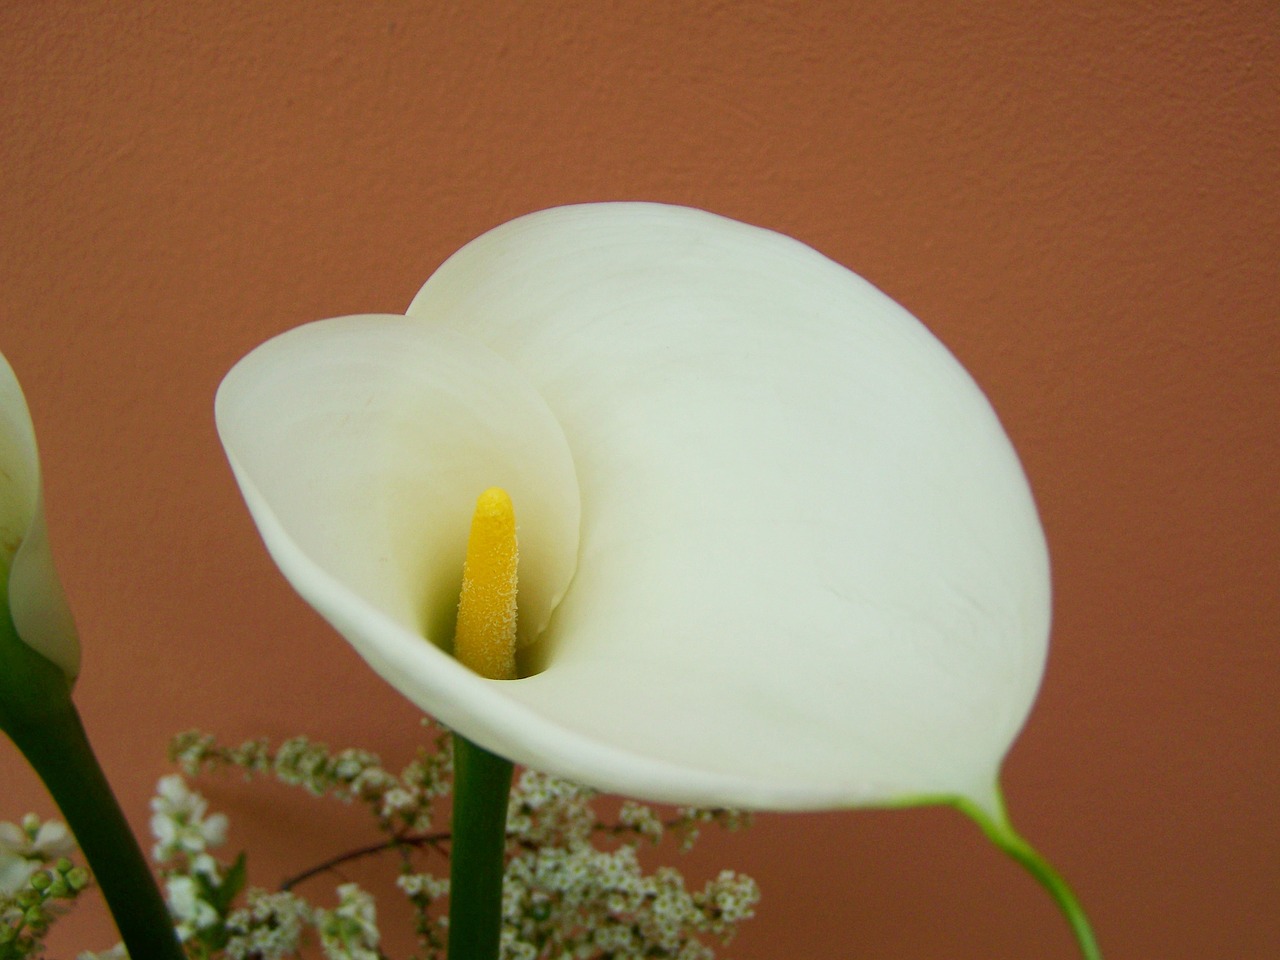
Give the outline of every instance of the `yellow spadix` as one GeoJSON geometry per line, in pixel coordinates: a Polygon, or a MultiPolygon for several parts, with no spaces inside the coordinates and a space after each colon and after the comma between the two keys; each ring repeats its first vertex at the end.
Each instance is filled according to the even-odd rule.
{"type": "Polygon", "coordinates": [[[464,565],[455,638],[455,657],[479,675],[491,679],[514,679],[516,675],[515,658],[517,615],[517,576],[518,554],[514,508],[510,497],[502,488],[492,487],[478,497],[471,525],[464,565]]]}

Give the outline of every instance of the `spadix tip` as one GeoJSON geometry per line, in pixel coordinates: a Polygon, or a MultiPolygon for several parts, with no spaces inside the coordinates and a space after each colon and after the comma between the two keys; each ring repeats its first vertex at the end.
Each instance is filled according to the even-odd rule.
{"type": "Polygon", "coordinates": [[[477,499],[474,516],[475,519],[499,519],[514,518],[513,504],[510,497],[505,490],[499,487],[491,487],[481,493],[477,499]]]}

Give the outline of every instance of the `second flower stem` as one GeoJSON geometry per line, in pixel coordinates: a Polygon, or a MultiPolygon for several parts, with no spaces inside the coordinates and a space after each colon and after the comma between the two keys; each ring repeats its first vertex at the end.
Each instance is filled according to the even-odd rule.
{"type": "Polygon", "coordinates": [[[116,922],[121,937],[131,957],[159,960],[181,960],[183,953],[175,935],[173,923],[139,845],[90,746],[77,712],[67,699],[65,709],[50,713],[36,728],[17,726],[9,732],[53,796],[82,850],[116,922]]]}
{"type": "MultiPolygon", "coordinates": [[[[0,727],[15,743],[47,787],[74,834],[112,914],[129,955],[137,960],[183,960],[184,953],[176,937],[173,922],[141,849],[95,755],[71,697],[71,686],[61,669],[26,644],[19,635],[7,608],[7,598],[0,592],[0,727]]],[[[4,576],[0,575],[0,590],[5,589],[4,576]]]]}
{"type": "Polygon", "coordinates": [[[453,738],[455,775],[452,832],[448,954],[449,960],[497,960],[499,949],[502,915],[502,888],[505,863],[506,819],[513,769],[511,762],[488,751],[455,734],[453,738]]]}

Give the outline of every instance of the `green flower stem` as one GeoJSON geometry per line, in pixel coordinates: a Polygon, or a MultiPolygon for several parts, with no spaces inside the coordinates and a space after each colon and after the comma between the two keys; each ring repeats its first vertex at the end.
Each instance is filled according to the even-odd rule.
{"type": "Polygon", "coordinates": [[[454,785],[448,954],[449,960],[494,960],[498,957],[502,914],[502,889],[505,859],[507,809],[513,770],[512,762],[492,754],[455,733],[453,737],[455,781],[454,785]]]}
{"type": "Polygon", "coordinates": [[[70,684],[60,669],[25,644],[18,636],[6,609],[0,600],[0,728],[9,735],[44,782],[77,839],[113,915],[123,941],[131,956],[140,960],[184,960],[170,915],[142,852],[92,750],[70,694],[70,684]]]}
{"type": "Polygon", "coordinates": [[[1080,903],[1062,876],[1012,827],[1001,800],[998,811],[994,814],[963,798],[954,798],[950,803],[977,823],[989,840],[1027,870],[1051,895],[1067,919],[1085,960],[1102,960],[1102,956],[1090,924],[1080,903]]]}

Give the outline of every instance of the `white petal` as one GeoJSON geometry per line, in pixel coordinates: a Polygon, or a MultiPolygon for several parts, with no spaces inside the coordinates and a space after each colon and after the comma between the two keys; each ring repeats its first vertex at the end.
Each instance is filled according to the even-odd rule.
{"type": "Polygon", "coordinates": [[[15,853],[23,851],[28,847],[29,839],[24,830],[16,824],[9,822],[0,822],[0,856],[6,853],[15,853]]]}
{"type": "Polygon", "coordinates": [[[68,827],[63,822],[50,820],[42,823],[32,843],[32,850],[48,859],[69,855],[76,850],[76,842],[68,827]]]}
{"type": "Polygon", "coordinates": [[[179,826],[173,818],[163,813],[154,813],[150,819],[150,826],[153,837],[158,841],[160,847],[169,847],[174,845],[178,838],[178,832],[179,826]]]}
{"type": "Polygon", "coordinates": [[[170,910],[177,919],[186,921],[195,920],[203,903],[200,899],[196,884],[193,878],[186,876],[175,876],[166,880],[167,902],[170,910]]]}
{"type": "Polygon", "coordinates": [[[473,340],[397,317],[363,316],[323,321],[295,329],[259,347],[232,370],[218,391],[217,425],[242,491],[272,555],[297,590],[348,639],[383,676],[413,699],[437,702],[436,716],[451,725],[506,703],[498,684],[478,678],[443,651],[452,638],[467,535],[476,497],[491,485],[505,488],[516,506],[521,551],[519,615],[522,639],[532,641],[546,624],[573,576],[578,539],[578,489],[565,439],[542,399],[512,366],[473,340]]]}
{"type": "Polygon", "coordinates": [[[218,847],[225,843],[229,821],[225,814],[217,813],[208,817],[199,827],[199,831],[205,844],[209,847],[218,847]]]}
{"type": "Polygon", "coordinates": [[[178,774],[171,774],[161,777],[157,783],[156,794],[151,801],[152,810],[171,810],[182,809],[189,802],[191,794],[182,776],[178,774]]]}
{"type": "Polygon", "coordinates": [[[911,316],[864,281],[794,240],[697,211],[652,205],[609,204],[550,210],[501,226],[460,251],[428,282],[410,309],[429,330],[457,330],[505,357],[536,385],[568,437],[583,497],[579,572],[548,633],[544,673],[499,687],[510,708],[445,704],[427,676],[401,677],[396,685],[468,736],[521,762],[610,790],[654,799],[794,808],[889,803],[924,795],[964,795],[991,809],[998,766],[1034,699],[1045,656],[1049,616],[1048,565],[1043,537],[1021,467],[987,400],[945,348],[911,316]]]}
{"type": "Polygon", "coordinates": [[[7,589],[11,615],[20,638],[59,667],[73,680],[79,671],[80,650],[75,626],[52,560],[43,511],[38,451],[30,416],[19,382],[7,360],[0,354],[0,557],[5,567],[11,559],[7,589]]]}
{"type": "Polygon", "coordinates": [[[12,896],[16,894],[26,886],[27,882],[42,866],[36,861],[28,860],[19,856],[13,856],[0,853],[0,896],[12,896]]]}

